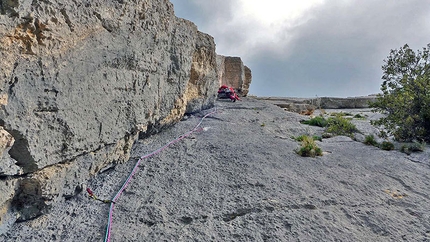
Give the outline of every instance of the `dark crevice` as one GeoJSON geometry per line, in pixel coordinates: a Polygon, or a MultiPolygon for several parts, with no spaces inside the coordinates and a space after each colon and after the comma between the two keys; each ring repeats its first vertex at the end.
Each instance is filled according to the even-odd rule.
{"type": "Polygon", "coordinates": [[[149,122],[149,124],[147,126],[147,130],[144,132],[139,132],[138,139],[140,140],[148,138],[153,135],[159,133],[161,131],[159,127],[157,126],[160,126],[151,122],[149,122]]]}
{"type": "Polygon", "coordinates": [[[39,108],[34,110],[33,112],[37,115],[37,113],[57,113],[59,111],[58,107],[42,107],[44,108],[39,108]]]}
{"type": "Polygon", "coordinates": [[[99,171],[100,174],[104,173],[108,173],[114,171],[116,167],[116,164],[114,163],[110,163],[112,164],[108,166],[103,168],[99,171]]]}
{"type": "Polygon", "coordinates": [[[93,11],[93,15],[97,17],[97,20],[98,18],[101,22],[102,21],[102,17],[101,17],[100,13],[99,13],[95,11],[93,11]]]}
{"type": "Polygon", "coordinates": [[[422,164],[422,165],[430,167],[430,164],[424,162],[424,158],[422,162],[420,159],[416,158],[412,158],[408,156],[409,157],[405,157],[412,162],[422,164]]]}
{"type": "Polygon", "coordinates": [[[39,182],[35,179],[24,179],[19,182],[18,189],[11,203],[12,207],[19,215],[16,222],[23,222],[29,220],[34,219],[42,215],[48,211],[48,207],[45,203],[44,199],[42,195],[42,190],[39,182]]]}
{"type": "Polygon", "coordinates": [[[4,15],[9,14],[10,17],[19,17],[19,15],[17,11],[14,9],[17,9],[19,6],[19,1],[17,0],[2,1],[4,0],[0,1],[0,14],[4,15]]]}
{"type": "Polygon", "coordinates": [[[180,220],[182,223],[187,225],[192,223],[193,219],[193,218],[186,216],[184,216],[180,218],[180,220]]]}
{"type": "MultiPolygon", "coordinates": [[[[264,211],[269,212],[274,212],[276,209],[276,207],[271,206],[267,206],[263,208],[265,210],[263,210],[259,208],[242,208],[232,213],[222,214],[221,219],[225,222],[229,222],[239,217],[245,216],[245,215],[253,213],[260,213],[264,211]]],[[[309,204],[297,204],[299,205],[294,205],[280,206],[280,208],[283,208],[295,210],[303,209],[310,210],[314,210],[318,209],[315,205],[309,204]]]]}
{"type": "MultiPolygon", "coordinates": [[[[44,34],[45,31],[49,31],[50,29],[46,26],[48,25],[47,22],[43,23],[40,19],[36,18],[34,22],[34,28],[35,26],[34,34],[36,35],[37,41],[39,45],[45,46],[44,42],[43,42],[46,38],[46,36],[44,34]]],[[[43,77],[43,72],[42,75],[43,77]]]]}
{"type": "Polygon", "coordinates": [[[64,8],[60,10],[60,11],[64,18],[66,23],[68,26],[71,32],[74,32],[74,27],[65,9],[64,8]]]}
{"type": "Polygon", "coordinates": [[[18,83],[18,77],[15,76],[13,79],[13,82],[12,79],[9,83],[9,93],[12,94],[13,94],[14,90],[13,92],[13,88],[15,87],[16,83],[18,83]]]}
{"type": "Polygon", "coordinates": [[[146,90],[145,89],[149,82],[149,76],[147,75],[145,79],[145,83],[143,85],[142,90],[146,90]]]}
{"type": "Polygon", "coordinates": [[[6,181],[16,179],[29,177],[28,176],[27,174],[19,175],[4,175],[4,173],[1,173],[0,176],[0,181],[6,181]]]}
{"type": "Polygon", "coordinates": [[[74,192],[71,194],[65,194],[62,196],[66,199],[64,200],[69,200],[75,197],[83,191],[83,189],[82,185],[77,185],[75,188],[74,192]]]}
{"type": "Polygon", "coordinates": [[[224,214],[222,217],[223,221],[225,222],[229,222],[237,218],[238,217],[244,216],[250,213],[258,213],[262,212],[262,210],[258,208],[242,208],[244,209],[239,209],[235,212],[234,213],[224,214]]]}
{"type": "Polygon", "coordinates": [[[149,227],[151,227],[155,225],[157,223],[150,221],[144,221],[143,223],[149,227]]]}
{"type": "Polygon", "coordinates": [[[14,144],[8,152],[11,157],[17,161],[16,164],[17,165],[23,168],[24,173],[29,173],[37,170],[38,166],[37,168],[36,162],[33,158],[29,150],[29,147],[27,139],[18,131],[16,130],[5,130],[7,131],[12,135],[15,140],[14,144]]]}

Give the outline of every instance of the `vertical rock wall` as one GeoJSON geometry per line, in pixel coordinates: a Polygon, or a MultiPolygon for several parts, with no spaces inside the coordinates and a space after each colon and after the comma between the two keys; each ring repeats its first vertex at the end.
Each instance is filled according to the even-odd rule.
{"type": "Polygon", "coordinates": [[[249,90],[252,80],[252,73],[250,68],[246,66],[244,68],[245,75],[245,79],[242,85],[242,94],[243,96],[247,96],[249,92],[249,90]]]}
{"type": "Polygon", "coordinates": [[[23,220],[34,218],[45,212],[48,205],[60,199],[66,199],[80,192],[87,179],[107,167],[127,160],[132,145],[139,133],[152,133],[176,122],[187,112],[193,112],[212,105],[218,84],[217,79],[215,45],[212,37],[199,32],[193,23],[175,17],[172,4],[166,0],[103,1],[48,1],[15,0],[2,2],[0,8],[0,127],[0,219],[0,227],[12,218],[23,220]]]}

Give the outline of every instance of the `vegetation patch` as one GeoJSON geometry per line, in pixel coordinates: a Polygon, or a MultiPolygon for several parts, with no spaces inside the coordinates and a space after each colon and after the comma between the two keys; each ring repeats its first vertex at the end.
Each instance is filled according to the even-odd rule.
{"type": "Polygon", "coordinates": [[[296,151],[297,154],[304,157],[311,157],[322,156],[322,152],[321,148],[318,147],[313,138],[309,136],[304,135],[299,137],[301,137],[301,145],[296,151]]]}
{"type": "Polygon", "coordinates": [[[357,119],[362,119],[362,120],[366,119],[366,116],[364,116],[360,114],[358,114],[354,115],[354,118],[357,119]]]}
{"type": "Polygon", "coordinates": [[[317,116],[308,120],[301,121],[302,124],[306,124],[308,125],[322,127],[326,127],[328,123],[328,122],[324,117],[320,116],[317,116]]]}
{"type": "Polygon", "coordinates": [[[347,116],[352,116],[354,115],[348,112],[338,112],[340,113],[335,112],[333,113],[331,113],[330,116],[338,117],[339,115],[340,117],[347,116]]]}
{"type": "MultiPolygon", "coordinates": [[[[291,137],[295,140],[299,142],[301,142],[309,136],[306,135],[301,135],[297,137],[291,137]]],[[[321,136],[313,135],[312,138],[314,140],[322,141],[322,137],[321,136]]]]}
{"type": "Polygon", "coordinates": [[[348,136],[353,135],[351,134],[358,131],[358,130],[355,125],[350,122],[351,121],[341,116],[336,116],[328,119],[328,123],[327,125],[326,132],[331,133],[337,135],[344,135],[348,136]]]}
{"type": "Polygon", "coordinates": [[[391,50],[390,54],[384,62],[385,63],[382,67],[383,72],[381,89],[382,93],[378,97],[376,101],[370,104],[374,112],[379,112],[387,115],[378,120],[372,121],[373,125],[382,127],[387,131],[389,135],[393,135],[396,140],[409,142],[415,140],[430,142],[430,139],[430,73],[430,43],[423,50],[415,52],[406,44],[398,50],[391,50]]]}
{"type": "Polygon", "coordinates": [[[315,117],[308,120],[301,121],[302,124],[306,124],[308,125],[321,127],[325,127],[325,132],[328,133],[332,134],[332,135],[328,135],[323,136],[323,138],[327,137],[333,137],[331,136],[334,135],[342,135],[351,136],[354,132],[358,132],[358,130],[355,125],[351,123],[349,119],[342,117],[344,116],[337,115],[339,116],[330,117],[327,119],[323,118],[325,117],[319,116],[315,117]]]}
{"type": "Polygon", "coordinates": [[[382,142],[379,146],[381,149],[389,151],[394,149],[394,144],[388,141],[383,141],[385,142],[382,142]]]}
{"type": "Polygon", "coordinates": [[[419,143],[420,142],[415,142],[411,144],[406,144],[401,147],[400,151],[409,155],[414,152],[423,152],[425,148],[426,144],[425,142],[419,143]]]}
{"type": "Polygon", "coordinates": [[[369,135],[365,136],[365,139],[363,143],[367,145],[378,146],[378,144],[373,135],[369,135]]]}

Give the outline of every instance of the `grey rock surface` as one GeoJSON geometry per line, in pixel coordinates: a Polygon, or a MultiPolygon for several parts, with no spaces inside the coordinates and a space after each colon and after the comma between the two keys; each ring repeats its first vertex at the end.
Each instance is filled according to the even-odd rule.
{"type": "Polygon", "coordinates": [[[153,134],[179,121],[186,112],[195,112],[213,105],[218,84],[217,79],[215,44],[212,37],[199,31],[192,22],[175,17],[172,4],[166,0],[106,1],[23,1],[2,1],[0,7],[0,75],[3,80],[0,85],[0,125],[6,134],[0,134],[0,190],[5,191],[0,197],[0,225],[9,223],[11,209],[15,213],[18,221],[37,217],[44,213],[45,209],[54,203],[74,196],[83,189],[82,185],[92,176],[114,165],[128,160],[132,145],[139,135],[153,134]]]}
{"type": "MultiPolygon", "coordinates": [[[[217,112],[207,117],[196,132],[150,158],[143,160],[131,182],[117,201],[113,215],[111,241],[426,241],[430,240],[430,180],[429,151],[408,155],[395,151],[385,151],[372,146],[367,146],[348,137],[340,136],[317,142],[324,152],[323,157],[307,158],[298,156],[294,151],[300,144],[291,137],[306,134],[318,134],[322,132],[321,128],[304,125],[299,122],[304,116],[284,110],[265,101],[245,98],[239,103],[216,101],[217,112]]],[[[103,241],[108,218],[109,205],[89,198],[84,191],[64,201],[51,206],[51,212],[33,220],[12,225],[4,234],[0,235],[0,241],[103,241]]],[[[214,109],[187,116],[179,123],[155,136],[142,139],[133,145],[132,157],[126,164],[118,164],[89,181],[85,186],[90,187],[99,198],[111,200],[127,177],[138,158],[159,148],[195,127],[203,116],[214,109]]]]}

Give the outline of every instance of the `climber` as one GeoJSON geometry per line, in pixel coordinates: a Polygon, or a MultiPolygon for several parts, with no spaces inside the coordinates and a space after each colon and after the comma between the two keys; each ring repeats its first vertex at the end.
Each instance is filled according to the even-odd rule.
{"type": "Polygon", "coordinates": [[[219,88],[218,93],[218,98],[221,99],[225,99],[229,98],[231,101],[235,102],[236,100],[240,100],[240,99],[232,87],[229,87],[225,85],[223,85],[219,88]]]}

